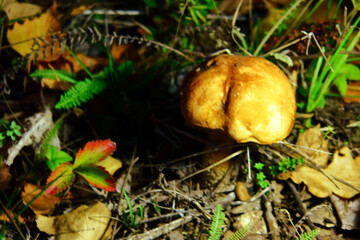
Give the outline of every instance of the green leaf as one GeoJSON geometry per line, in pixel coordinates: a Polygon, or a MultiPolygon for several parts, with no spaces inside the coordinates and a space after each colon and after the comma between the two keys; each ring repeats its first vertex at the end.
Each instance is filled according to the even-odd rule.
{"type": "Polygon", "coordinates": [[[258,170],[262,170],[264,166],[264,164],[259,162],[254,164],[254,168],[258,170]]]}
{"type": "Polygon", "coordinates": [[[61,192],[71,185],[75,178],[75,174],[73,172],[73,165],[70,163],[65,163],[60,165],[52,172],[50,176],[47,180],[47,184],[50,184],[50,187],[46,189],[46,193],[50,195],[53,195],[61,192]]]}
{"type": "Polygon", "coordinates": [[[64,94],[61,96],[59,101],[55,106],[56,109],[68,109],[79,106],[83,103],[87,102],[93,98],[95,94],[99,94],[101,92],[105,89],[107,85],[105,81],[99,80],[94,80],[86,79],[83,81],[81,81],[77,83],[64,94]]]}
{"type": "Polygon", "coordinates": [[[84,149],[80,149],[77,154],[75,159],[74,166],[76,168],[82,165],[94,164],[103,160],[107,157],[109,156],[115,151],[116,145],[115,143],[108,139],[109,140],[104,140],[92,141],[85,144],[84,149]]]}
{"type": "Polygon", "coordinates": [[[224,221],[225,215],[222,208],[220,204],[218,204],[214,215],[212,218],[211,226],[209,231],[210,237],[207,239],[212,240],[216,240],[220,239],[222,228],[224,221]]]}
{"type": "Polygon", "coordinates": [[[352,64],[342,64],[344,65],[340,67],[337,72],[340,73],[345,73],[347,77],[347,79],[352,80],[360,80],[360,70],[356,65],[352,64]]]}
{"type": "Polygon", "coordinates": [[[91,165],[84,165],[73,170],[80,175],[93,186],[104,190],[107,191],[114,192],[116,189],[116,184],[115,179],[111,176],[109,172],[106,171],[104,167],[97,166],[91,165]]]}
{"type": "Polygon", "coordinates": [[[293,62],[291,58],[287,55],[279,53],[270,53],[269,55],[274,57],[276,59],[281,61],[285,63],[289,66],[291,66],[289,67],[293,66],[293,62]]]}
{"type": "Polygon", "coordinates": [[[63,151],[59,151],[56,147],[52,145],[48,145],[47,150],[46,148],[46,153],[45,155],[48,160],[46,162],[47,166],[53,171],[61,164],[63,163],[70,162],[72,159],[72,157],[67,153],[63,151]]]}
{"type": "Polygon", "coordinates": [[[70,72],[64,70],[46,69],[40,69],[42,70],[37,70],[30,74],[31,77],[40,78],[46,78],[56,80],[61,80],[69,82],[74,84],[77,83],[77,80],[75,79],[76,75],[70,72]]]}

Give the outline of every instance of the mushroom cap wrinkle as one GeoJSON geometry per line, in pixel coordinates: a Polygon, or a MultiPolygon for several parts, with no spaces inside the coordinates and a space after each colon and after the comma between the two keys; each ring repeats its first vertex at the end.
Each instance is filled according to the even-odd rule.
{"type": "Polygon", "coordinates": [[[183,84],[181,92],[181,110],[186,122],[189,124],[204,128],[213,129],[220,129],[227,133],[239,143],[248,142],[254,142],[262,144],[270,144],[281,140],[287,137],[293,127],[296,111],[296,101],[293,89],[286,75],[274,64],[260,57],[252,57],[219,55],[206,61],[193,71],[188,74],[183,84]]]}

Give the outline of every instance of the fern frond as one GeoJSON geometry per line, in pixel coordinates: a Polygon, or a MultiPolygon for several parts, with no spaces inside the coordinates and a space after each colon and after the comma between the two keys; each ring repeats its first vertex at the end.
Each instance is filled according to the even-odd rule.
{"type": "Polygon", "coordinates": [[[42,144],[40,148],[40,158],[42,158],[45,156],[45,152],[46,152],[52,140],[56,135],[62,125],[64,121],[64,117],[69,114],[63,114],[60,119],[57,120],[52,127],[47,133],[46,137],[45,138],[42,142],[42,144]]]}
{"type": "Polygon", "coordinates": [[[45,78],[50,79],[57,80],[57,79],[69,82],[74,84],[78,82],[77,81],[75,78],[75,74],[72,73],[64,70],[50,69],[40,69],[42,70],[37,70],[30,74],[31,77],[40,78],[45,78]]]}
{"type": "Polygon", "coordinates": [[[212,216],[212,221],[211,226],[209,232],[210,235],[209,240],[216,240],[220,239],[222,228],[224,221],[225,215],[222,210],[223,210],[220,204],[218,204],[217,207],[216,211],[213,217],[212,216]]]}
{"type": "Polygon", "coordinates": [[[318,236],[319,234],[319,232],[316,228],[315,230],[311,230],[307,232],[302,233],[300,236],[300,237],[297,238],[297,240],[311,240],[318,236]]]}
{"type": "Polygon", "coordinates": [[[243,238],[251,231],[253,227],[253,223],[251,222],[248,223],[240,229],[233,234],[229,239],[230,240],[239,240],[243,238]]]}
{"type": "Polygon", "coordinates": [[[55,106],[56,109],[68,109],[79,106],[83,103],[87,102],[93,98],[95,94],[98,94],[106,88],[106,82],[101,80],[94,80],[86,79],[83,81],[77,82],[74,86],[61,96],[59,101],[55,106]]]}

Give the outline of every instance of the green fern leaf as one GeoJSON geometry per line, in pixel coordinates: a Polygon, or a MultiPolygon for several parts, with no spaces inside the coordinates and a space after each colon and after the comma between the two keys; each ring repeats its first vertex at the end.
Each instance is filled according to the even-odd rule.
{"type": "Polygon", "coordinates": [[[40,78],[46,78],[50,79],[57,80],[57,79],[69,82],[75,84],[77,83],[77,80],[75,78],[76,75],[70,72],[64,70],[48,69],[40,69],[42,70],[37,70],[30,74],[31,77],[40,78]]]}
{"type": "Polygon", "coordinates": [[[240,229],[233,234],[229,239],[230,240],[238,240],[243,238],[252,230],[253,224],[254,223],[250,222],[248,223],[240,229]]]}
{"type": "Polygon", "coordinates": [[[208,240],[216,240],[220,239],[222,228],[224,221],[225,215],[222,210],[223,210],[220,204],[218,204],[217,207],[215,214],[212,219],[211,227],[210,228],[209,232],[210,236],[208,240]]]}
{"type": "Polygon", "coordinates": [[[106,88],[106,82],[101,80],[95,80],[85,79],[85,80],[77,83],[70,89],[64,94],[61,96],[59,101],[55,106],[56,109],[68,109],[79,106],[83,103],[87,102],[93,98],[95,94],[98,94],[106,88]]]}
{"type": "Polygon", "coordinates": [[[60,128],[63,122],[64,122],[63,117],[62,117],[55,123],[54,124],[50,130],[48,131],[47,135],[43,141],[40,150],[40,158],[44,157],[45,155],[45,153],[50,145],[50,143],[56,135],[60,128]]]}
{"type": "Polygon", "coordinates": [[[305,232],[300,235],[301,236],[296,239],[298,240],[311,240],[318,236],[319,235],[319,231],[317,230],[310,230],[312,231],[305,232]]]}

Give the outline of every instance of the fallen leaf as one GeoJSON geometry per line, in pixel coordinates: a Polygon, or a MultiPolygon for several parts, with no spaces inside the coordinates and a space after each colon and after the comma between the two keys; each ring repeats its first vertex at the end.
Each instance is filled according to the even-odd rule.
{"type": "Polygon", "coordinates": [[[112,221],[110,221],[111,215],[110,210],[102,203],[100,202],[92,206],[87,206],[83,205],[70,212],[58,216],[52,217],[47,217],[41,215],[37,216],[36,222],[39,229],[44,232],[51,235],[55,235],[55,240],[82,240],[84,239],[101,240],[109,239],[111,237],[112,229],[112,221]]]}
{"type": "Polygon", "coordinates": [[[8,156],[5,162],[8,166],[11,166],[16,156],[18,156],[21,149],[26,146],[33,145],[34,149],[38,151],[42,141],[44,135],[53,125],[52,117],[52,113],[49,108],[45,108],[44,112],[37,113],[27,119],[26,121],[31,123],[25,133],[23,133],[21,139],[8,150],[8,156]]]}
{"type": "Polygon", "coordinates": [[[14,0],[4,0],[2,3],[2,9],[6,14],[9,20],[10,20],[27,17],[27,16],[31,16],[39,13],[43,10],[42,9],[41,7],[37,5],[29,3],[20,3],[14,0]]]}
{"type": "Polygon", "coordinates": [[[328,157],[329,156],[326,152],[328,151],[327,146],[329,141],[325,140],[320,130],[320,124],[318,124],[318,125],[312,128],[308,129],[304,132],[300,134],[299,133],[298,139],[296,143],[298,150],[304,153],[311,158],[320,166],[322,166],[322,167],[327,165],[328,157]]]}
{"type": "Polygon", "coordinates": [[[347,90],[345,94],[348,97],[343,97],[343,99],[346,103],[353,102],[359,102],[360,100],[360,82],[358,81],[351,81],[353,82],[349,82],[347,86],[347,90]],[[351,97],[352,96],[354,97],[351,97]]]}
{"type": "MultiPolygon", "coordinates": [[[[290,178],[297,184],[304,182],[308,188],[309,192],[318,197],[323,198],[327,197],[333,193],[341,197],[348,199],[354,196],[360,192],[340,182],[335,180],[340,188],[337,188],[325,175],[318,171],[312,168],[305,166],[300,166],[295,171],[286,173],[282,173],[277,176],[280,179],[285,180],[290,178]]],[[[334,177],[342,180],[360,189],[360,156],[354,159],[353,159],[351,155],[351,151],[348,147],[344,147],[335,152],[332,161],[324,170],[325,171],[334,177]]]]}
{"type": "Polygon", "coordinates": [[[48,46],[48,48],[43,48],[48,44],[45,42],[52,42],[51,37],[47,34],[57,33],[60,29],[60,24],[57,18],[56,5],[55,3],[48,11],[33,19],[25,19],[23,23],[17,22],[14,23],[13,27],[7,30],[7,38],[13,49],[23,56],[32,53],[31,58],[35,58],[35,51],[38,50],[39,58],[44,61],[52,61],[58,58],[60,50],[59,42],[52,44],[54,46],[48,46]],[[40,37],[44,40],[36,39],[38,44],[34,44],[34,39],[40,37]],[[51,50],[52,47],[54,47],[53,52],[51,50]]]}
{"type": "Polygon", "coordinates": [[[95,164],[95,165],[104,167],[108,172],[112,175],[119,169],[122,167],[122,163],[119,159],[113,158],[111,155],[104,160],[95,164]]]}
{"type": "MultiPolygon", "coordinates": [[[[6,221],[7,222],[15,221],[15,217],[14,213],[10,210],[5,208],[6,213],[3,211],[4,209],[2,209],[0,216],[0,222],[6,221]],[[10,221],[9,217],[10,215],[11,219],[10,221]]],[[[16,219],[20,222],[18,223],[24,224],[25,222],[24,218],[20,216],[19,215],[16,219]]]]}
{"type": "MultiPolygon", "coordinates": [[[[61,56],[53,61],[49,62],[38,61],[35,68],[42,69],[49,69],[65,70],[72,73],[76,74],[84,70],[83,66],[66,50],[61,56]]],[[[108,66],[108,58],[97,58],[89,57],[82,53],[77,53],[76,56],[80,61],[89,71],[94,72],[96,71],[98,67],[108,66]]],[[[51,79],[41,78],[41,86],[45,88],[67,91],[74,84],[58,79],[57,80],[51,79]]]]}
{"type": "Polygon", "coordinates": [[[36,214],[47,214],[54,210],[55,206],[63,199],[52,195],[45,194],[45,192],[43,192],[40,196],[36,196],[44,189],[40,187],[29,183],[25,183],[24,188],[24,189],[21,195],[22,195],[24,205],[26,205],[30,203],[33,199],[35,199],[29,206],[34,212],[36,214]]]}
{"type": "Polygon", "coordinates": [[[335,195],[331,195],[330,197],[331,201],[337,212],[337,216],[338,216],[341,222],[341,228],[347,230],[360,230],[359,216],[360,208],[360,200],[359,196],[354,199],[349,200],[340,198],[339,197],[335,195]]]}

